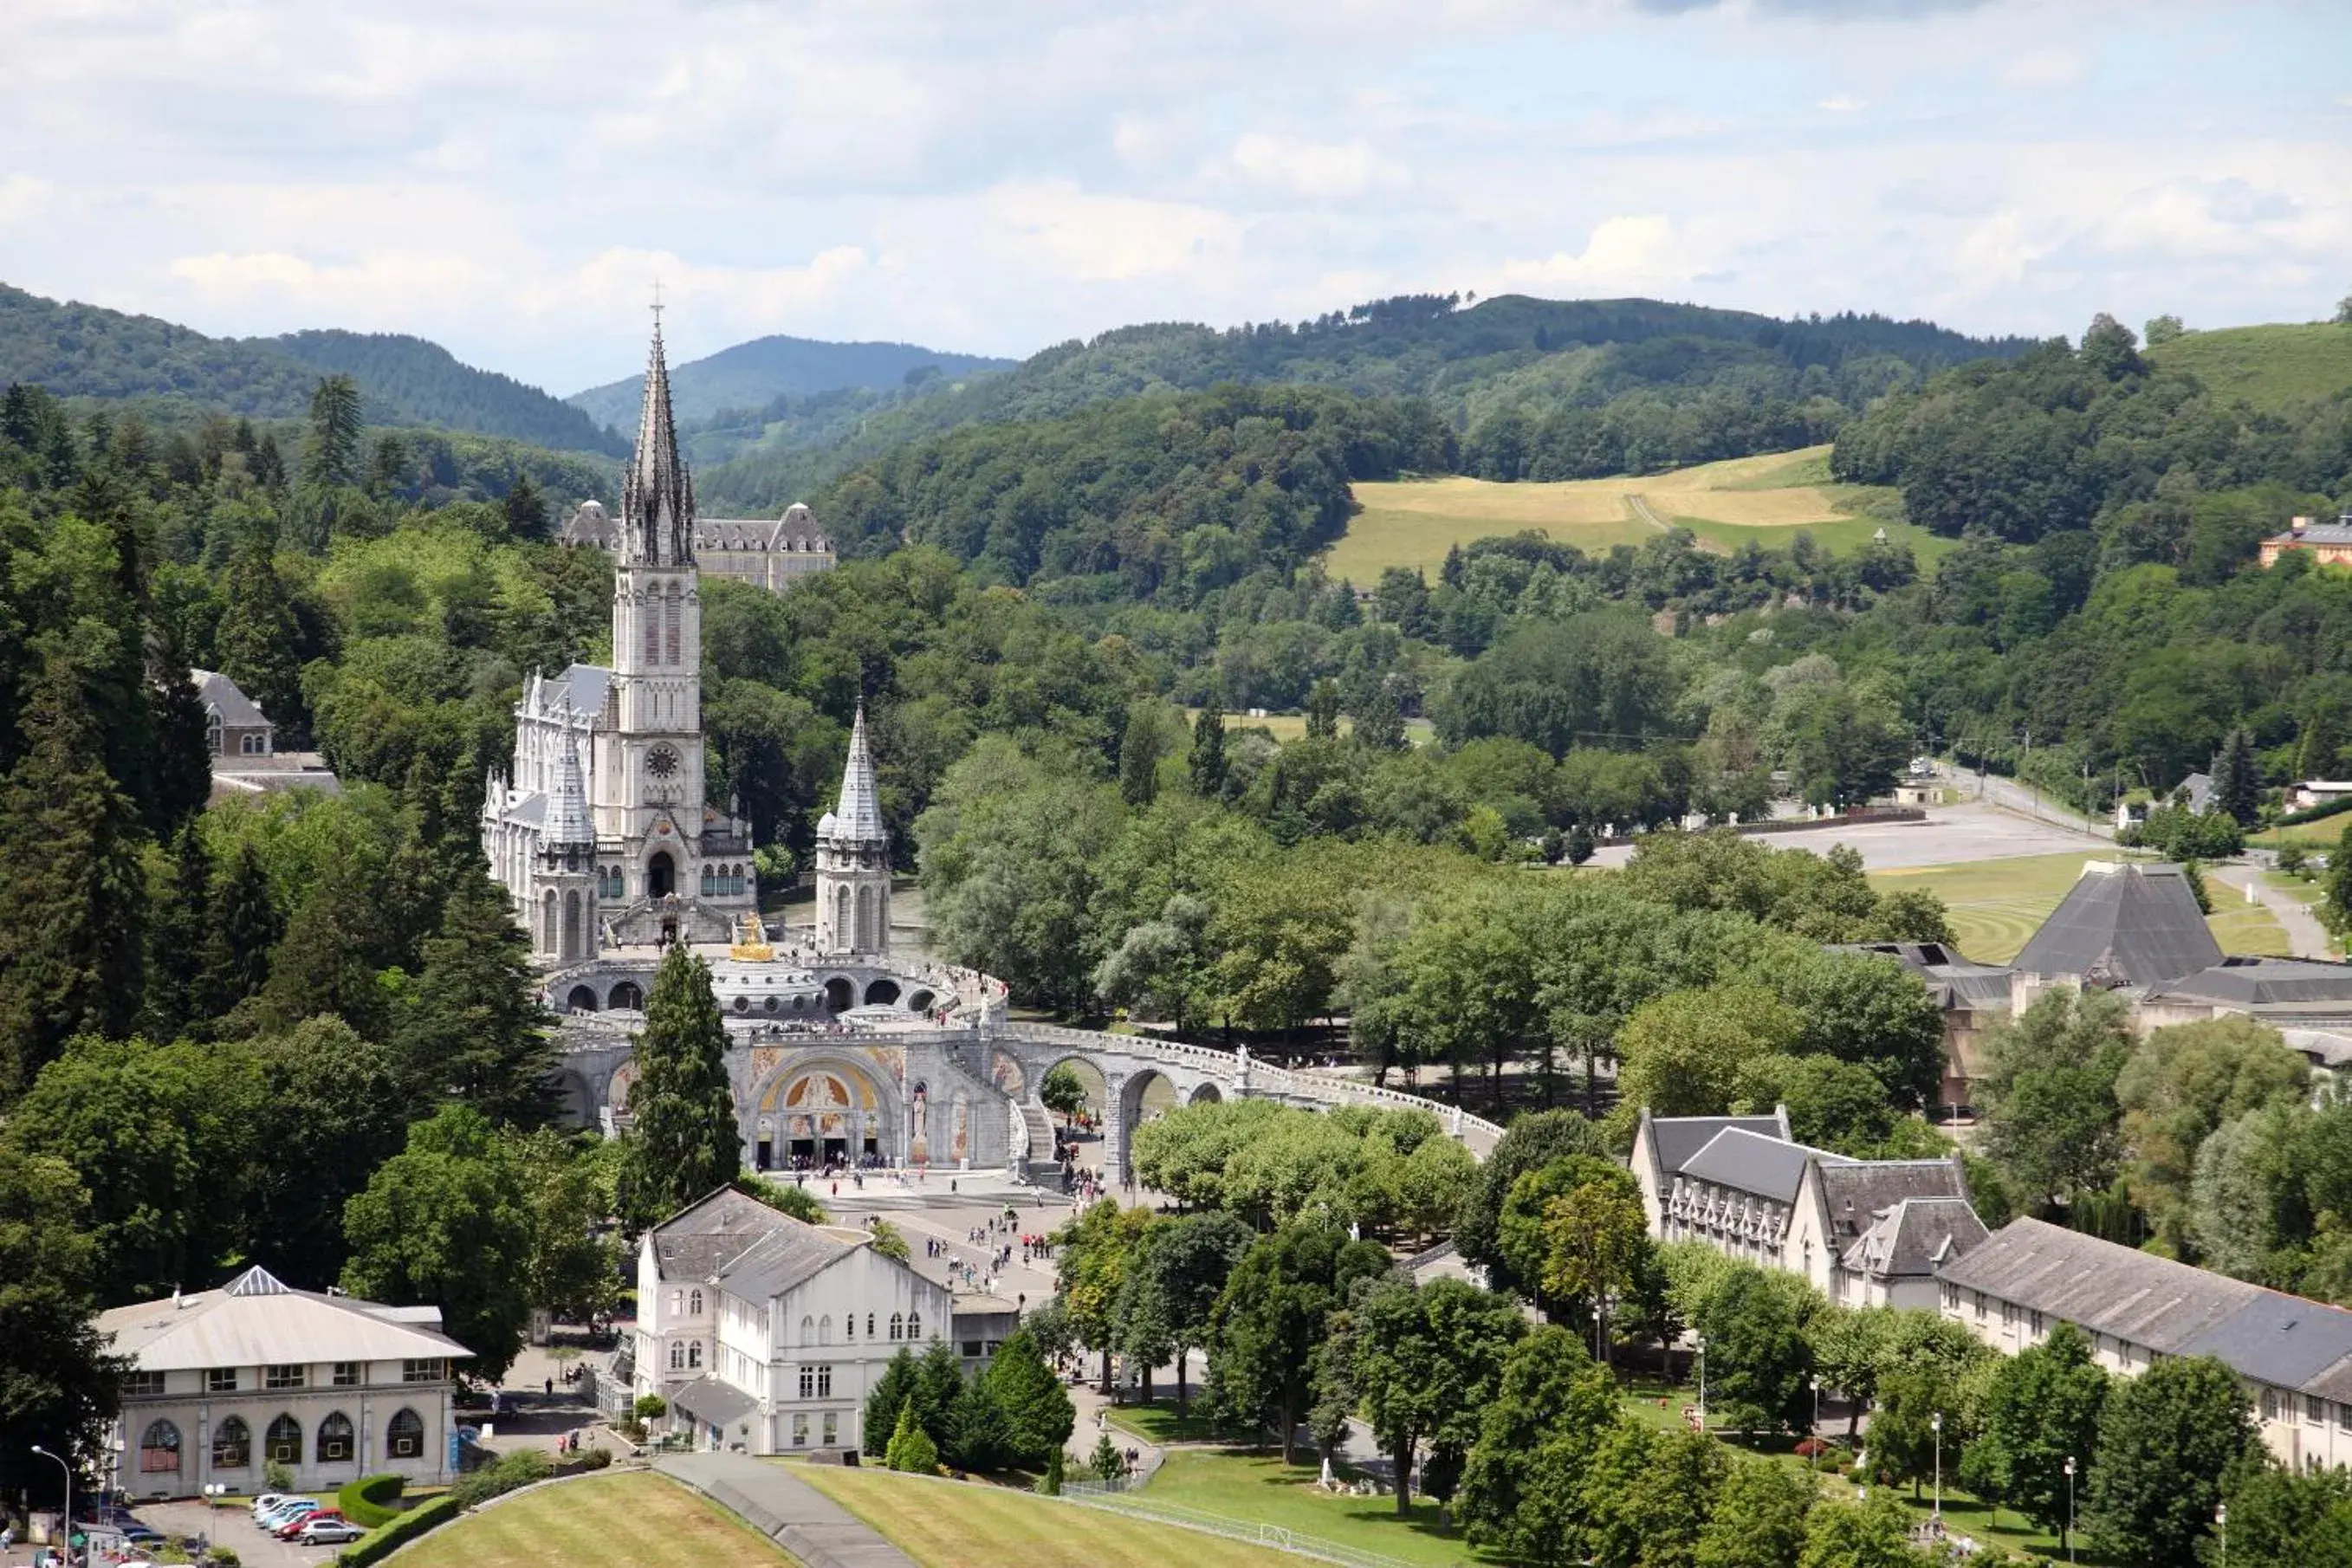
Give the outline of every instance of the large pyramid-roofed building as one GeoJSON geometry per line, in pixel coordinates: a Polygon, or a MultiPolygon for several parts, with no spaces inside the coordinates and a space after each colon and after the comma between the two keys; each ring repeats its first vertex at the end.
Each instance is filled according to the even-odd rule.
{"type": "Polygon", "coordinates": [[[2014,968],[2031,974],[2074,976],[2105,987],[2148,987],[2220,964],[2222,954],[2179,865],[2092,861],[2086,864],[2073,889],[2017,955],[2014,968]]]}

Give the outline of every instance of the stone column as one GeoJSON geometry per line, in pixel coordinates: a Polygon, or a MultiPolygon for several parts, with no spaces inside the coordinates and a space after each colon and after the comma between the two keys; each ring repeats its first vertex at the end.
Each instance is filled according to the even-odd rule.
{"type": "Polygon", "coordinates": [[[1104,1075],[1106,1084],[1103,1152],[1103,1175],[1107,1185],[1121,1184],[1127,1177],[1127,1144],[1128,1141],[1126,1088],[1132,1075],[1110,1076],[1107,1071],[1104,1075]]]}

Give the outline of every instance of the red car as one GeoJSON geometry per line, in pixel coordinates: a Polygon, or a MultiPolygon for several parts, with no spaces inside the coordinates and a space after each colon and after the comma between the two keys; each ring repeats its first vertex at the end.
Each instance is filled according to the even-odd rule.
{"type": "Polygon", "coordinates": [[[277,1527],[272,1532],[280,1540],[292,1540],[310,1523],[320,1521],[345,1521],[339,1510],[321,1509],[307,1512],[277,1527]]]}

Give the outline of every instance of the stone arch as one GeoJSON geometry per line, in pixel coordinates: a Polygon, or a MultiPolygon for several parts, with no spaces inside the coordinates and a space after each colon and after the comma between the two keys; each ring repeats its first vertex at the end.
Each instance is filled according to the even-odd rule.
{"type": "Polygon", "coordinates": [[[1216,1103],[1223,1100],[1224,1096],[1219,1085],[1213,1081],[1203,1081],[1193,1089],[1185,1100],[1189,1104],[1216,1103]]]}
{"type": "Polygon", "coordinates": [[[898,1003],[900,998],[900,988],[896,981],[884,975],[869,982],[865,989],[864,1003],[868,1005],[887,1005],[898,1003]]]}
{"type": "Polygon", "coordinates": [[[646,863],[646,880],[647,897],[656,899],[677,892],[677,875],[676,860],[667,849],[658,849],[649,857],[646,863]]]}
{"type": "Polygon", "coordinates": [[[845,1011],[856,1005],[856,993],[854,982],[845,975],[835,975],[824,982],[827,1011],[836,1014],[845,1011]]]}
{"type": "Polygon", "coordinates": [[[748,1101],[771,1163],[789,1166],[799,1163],[821,1164],[896,1155],[900,1115],[891,1082],[869,1064],[836,1053],[825,1052],[811,1057],[799,1057],[769,1074],[748,1101]]]}
{"type": "Polygon", "coordinates": [[[641,987],[632,981],[623,980],[614,984],[608,994],[606,1005],[608,1008],[643,1012],[646,998],[641,987]]]}
{"type": "Polygon", "coordinates": [[[599,1003],[593,988],[584,984],[572,986],[567,994],[565,1001],[566,1010],[576,1013],[593,1013],[599,1010],[599,1003]]]}
{"type": "Polygon", "coordinates": [[[1048,1065],[1038,1079],[1041,1091],[1045,1079],[1066,1065],[1077,1078],[1085,1092],[1087,1110],[1097,1119],[1106,1117],[1110,1107],[1109,1080],[1100,1065],[1090,1057],[1081,1053],[1066,1053],[1048,1065]]]}
{"type": "Polygon", "coordinates": [[[937,1004],[938,998],[934,992],[927,988],[919,988],[909,994],[905,1004],[910,1011],[928,1014],[937,1004]]]}

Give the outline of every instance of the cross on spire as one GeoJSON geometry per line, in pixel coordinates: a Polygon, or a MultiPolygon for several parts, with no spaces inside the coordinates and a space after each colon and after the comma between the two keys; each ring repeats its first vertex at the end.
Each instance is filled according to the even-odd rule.
{"type": "Polygon", "coordinates": [[[664,307],[661,297],[661,282],[657,276],[653,284],[653,300],[651,308],[655,321],[656,332],[659,331],[660,319],[664,307]]]}

